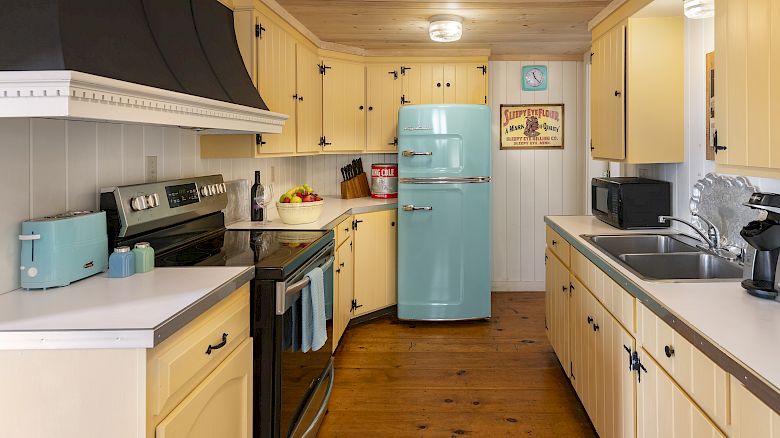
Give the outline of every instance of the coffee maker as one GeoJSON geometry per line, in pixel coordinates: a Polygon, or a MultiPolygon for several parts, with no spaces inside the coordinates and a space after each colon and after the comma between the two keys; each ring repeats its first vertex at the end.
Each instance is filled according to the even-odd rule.
{"type": "Polygon", "coordinates": [[[778,275],[778,261],[780,257],[780,195],[771,193],[754,193],[745,205],[751,208],[766,211],[766,217],[749,223],[741,230],[740,235],[750,246],[745,262],[745,278],[742,282],[742,286],[752,295],[762,298],[771,299],[778,299],[778,291],[780,291],[780,275],[778,275]]]}

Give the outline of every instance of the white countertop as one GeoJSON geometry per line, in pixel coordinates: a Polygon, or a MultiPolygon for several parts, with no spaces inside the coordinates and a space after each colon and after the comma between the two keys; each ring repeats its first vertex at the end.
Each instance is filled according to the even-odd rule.
{"type": "Polygon", "coordinates": [[[0,349],[127,348],[151,348],[254,277],[254,267],[176,267],[172,268],[157,268],[150,272],[119,279],[107,277],[105,273],[81,280],[65,287],[42,290],[16,290],[0,295],[0,349]]]}
{"type": "MultiPolygon", "coordinates": [[[[780,337],[780,302],[758,298],[748,295],[738,281],[728,282],[674,283],[645,281],[620,265],[579,235],[586,234],[615,234],[660,232],[656,230],[625,231],[617,229],[603,223],[591,216],[556,216],[546,218],[571,235],[563,238],[572,237],[599,256],[601,260],[612,267],[627,279],[730,357],[777,390],[780,386],[780,349],[777,344],[780,337]]],[[[662,232],[677,233],[676,229],[662,232]]]]}
{"type": "Polygon", "coordinates": [[[343,199],[335,197],[324,197],[325,202],[322,213],[318,221],[307,224],[294,225],[284,224],[279,218],[276,208],[269,209],[269,223],[246,221],[237,222],[227,226],[228,229],[237,230],[270,229],[280,230],[327,230],[335,228],[345,217],[350,215],[392,209],[396,208],[398,199],[377,199],[368,197],[349,199],[343,199]]]}

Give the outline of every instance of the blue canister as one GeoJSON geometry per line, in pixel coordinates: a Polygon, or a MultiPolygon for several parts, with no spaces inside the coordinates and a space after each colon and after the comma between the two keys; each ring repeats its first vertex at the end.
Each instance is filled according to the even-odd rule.
{"type": "Polygon", "coordinates": [[[109,258],[109,277],[114,278],[122,278],[132,276],[135,272],[135,257],[129,246],[122,246],[114,249],[114,251],[109,258]]]}

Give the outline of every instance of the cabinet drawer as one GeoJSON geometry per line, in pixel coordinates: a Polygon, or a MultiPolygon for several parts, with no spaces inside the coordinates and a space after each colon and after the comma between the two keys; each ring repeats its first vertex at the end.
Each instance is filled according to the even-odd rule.
{"type": "Polygon", "coordinates": [[[659,364],[714,422],[721,428],[725,430],[729,424],[728,405],[728,374],[682,336],[645,306],[640,303],[638,311],[638,331],[645,350],[653,356],[659,364]]]}
{"type": "Polygon", "coordinates": [[[549,227],[547,227],[546,240],[547,247],[551,249],[554,254],[568,267],[570,262],[570,244],[557,233],[549,227]]]}
{"type": "Polygon", "coordinates": [[[249,336],[250,316],[249,283],[236,290],[233,294],[186,326],[152,350],[147,357],[148,389],[147,395],[152,415],[157,416],[167,411],[177,404],[233,351],[241,342],[249,336]]]}
{"type": "Polygon", "coordinates": [[[352,222],[353,218],[354,217],[350,216],[339,224],[336,229],[336,245],[339,246],[353,235],[352,222]]]}
{"type": "Polygon", "coordinates": [[[634,315],[636,299],[576,249],[571,249],[571,270],[574,274],[618,321],[631,333],[635,333],[636,328],[634,315]]]}

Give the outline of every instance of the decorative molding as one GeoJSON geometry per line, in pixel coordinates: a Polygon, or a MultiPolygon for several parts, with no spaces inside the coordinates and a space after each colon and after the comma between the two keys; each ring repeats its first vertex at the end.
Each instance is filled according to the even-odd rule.
{"type": "Polygon", "coordinates": [[[610,3],[602,10],[592,19],[588,23],[588,30],[591,31],[607,17],[617,10],[621,6],[629,0],[614,0],[610,3]]]}
{"type": "Polygon", "coordinates": [[[161,89],[74,71],[60,70],[56,71],[12,71],[0,72],[0,117],[41,117],[89,120],[169,126],[189,127],[214,133],[279,133],[289,116],[269,111],[161,89]]]}

